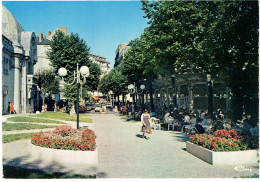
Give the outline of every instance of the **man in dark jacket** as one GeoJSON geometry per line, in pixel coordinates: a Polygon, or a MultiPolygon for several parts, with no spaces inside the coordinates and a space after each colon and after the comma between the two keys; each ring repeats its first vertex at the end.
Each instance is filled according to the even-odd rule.
{"type": "Polygon", "coordinates": [[[199,120],[197,120],[197,124],[196,122],[195,127],[198,133],[201,134],[205,132],[203,126],[202,128],[201,121],[199,120]]]}

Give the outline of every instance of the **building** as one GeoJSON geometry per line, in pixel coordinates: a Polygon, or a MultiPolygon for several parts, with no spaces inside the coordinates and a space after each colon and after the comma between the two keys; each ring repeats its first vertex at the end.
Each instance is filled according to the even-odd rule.
{"type": "Polygon", "coordinates": [[[124,56],[131,47],[132,43],[132,41],[127,42],[129,43],[125,43],[119,44],[115,53],[116,54],[114,67],[118,66],[122,61],[124,57],[124,56]]]}
{"type": "Polygon", "coordinates": [[[47,56],[47,53],[50,49],[50,41],[51,41],[53,36],[58,30],[62,31],[66,36],[67,34],[67,27],[60,27],[60,29],[56,29],[51,33],[49,30],[47,37],[41,33],[39,33],[39,37],[37,37],[37,51],[38,61],[35,66],[34,71],[35,74],[40,71],[45,70],[51,70],[52,68],[50,61],[47,56]]]}
{"type": "Polygon", "coordinates": [[[110,64],[106,59],[105,57],[98,55],[90,54],[90,60],[94,63],[98,64],[100,66],[101,72],[101,74],[102,72],[101,77],[106,74],[110,72],[111,68],[110,69],[110,64]]]}
{"type": "Polygon", "coordinates": [[[38,97],[37,90],[37,81],[34,75],[34,66],[37,62],[37,52],[36,37],[34,32],[24,31],[23,27],[20,24],[15,18],[8,10],[7,8],[2,5],[2,86],[2,114],[8,114],[9,101],[14,102],[14,108],[17,113],[22,113],[35,112],[38,108],[37,102],[38,97]]]}

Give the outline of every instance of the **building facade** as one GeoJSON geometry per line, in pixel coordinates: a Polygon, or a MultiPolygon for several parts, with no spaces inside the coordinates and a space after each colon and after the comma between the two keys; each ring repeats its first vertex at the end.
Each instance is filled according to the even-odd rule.
{"type": "Polygon", "coordinates": [[[117,67],[122,61],[124,57],[124,56],[131,47],[132,43],[130,40],[128,43],[125,43],[119,44],[115,53],[116,54],[114,67],[117,67]]]}
{"type": "Polygon", "coordinates": [[[111,71],[110,64],[106,59],[105,57],[98,55],[90,54],[89,57],[90,55],[90,60],[94,63],[98,64],[100,66],[101,72],[101,77],[106,74],[110,72],[111,71]]]}
{"type": "Polygon", "coordinates": [[[47,37],[41,33],[39,33],[39,37],[37,37],[37,51],[38,61],[35,66],[34,71],[35,74],[43,70],[51,70],[53,69],[51,65],[50,61],[47,56],[47,52],[50,51],[50,41],[51,41],[53,36],[58,30],[62,31],[66,36],[67,34],[67,27],[60,27],[60,29],[56,29],[51,33],[52,32],[48,31],[47,37]]]}
{"type": "Polygon", "coordinates": [[[2,6],[2,86],[2,114],[8,114],[9,102],[13,102],[16,113],[23,113],[34,112],[38,109],[37,100],[37,81],[34,75],[34,66],[37,61],[37,54],[36,37],[34,32],[30,32],[24,31],[23,27],[20,24],[15,18],[8,10],[6,7],[2,6]]]}

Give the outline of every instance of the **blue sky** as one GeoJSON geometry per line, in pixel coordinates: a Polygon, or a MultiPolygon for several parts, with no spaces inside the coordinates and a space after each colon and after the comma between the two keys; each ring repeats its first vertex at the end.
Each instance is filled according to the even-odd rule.
{"type": "Polygon", "coordinates": [[[52,31],[66,25],[68,33],[78,33],[80,37],[84,39],[91,48],[90,50],[92,54],[97,54],[106,57],[111,64],[112,68],[114,64],[115,52],[118,45],[139,37],[143,32],[144,28],[147,27],[147,19],[142,18],[144,14],[141,9],[141,5],[140,1],[64,1],[3,1],[2,3],[15,17],[23,27],[25,31],[34,31],[38,37],[40,31],[46,36],[48,31],[52,31]]]}

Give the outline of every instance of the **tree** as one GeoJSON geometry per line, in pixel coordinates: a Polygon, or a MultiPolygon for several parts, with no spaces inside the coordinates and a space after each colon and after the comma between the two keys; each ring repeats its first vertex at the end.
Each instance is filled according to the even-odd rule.
{"type": "MultiPolygon", "coordinates": [[[[146,36],[146,32],[144,32],[144,34],[140,36],[140,39],[136,39],[131,42],[131,44],[132,44],[130,49],[126,54],[123,60],[122,65],[123,74],[127,75],[128,82],[131,83],[136,82],[138,86],[144,81],[142,80],[147,80],[150,97],[151,110],[154,111],[153,96],[152,80],[156,78],[160,72],[159,68],[154,57],[153,51],[150,47],[149,41],[146,36]]],[[[132,97],[135,98],[135,95],[132,97]]]]}
{"type": "MultiPolygon", "coordinates": [[[[62,67],[66,68],[68,73],[64,81],[71,83],[74,78],[74,73],[76,70],[78,63],[79,68],[84,65],[89,67],[90,75],[87,79],[87,83],[82,86],[92,91],[96,89],[99,81],[99,77],[101,73],[100,69],[97,65],[92,63],[89,59],[89,52],[90,48],[89,48],[84,40],[80,38],[78,34],[71,33],[70,35],[65,35],[62,31],[57,31],[53,37],[50,43],[51,50],[47,54],[56,73],[57,73],[58,69],[62,67]]],[[[72,85],[65,85],[64,94],[69,104],[69,108],[70,106],[73,112],[74,109],[74,103],[76,99],[76,82],[72,85]]]]}
{"type": "Polygon", "coordinates": [[[54,72],[50,70],[43,70],[45,71],[40,71],[37,73],[36,74],[37,80],[37,84],[41,93],[41,94],[43,101],[42,105],[44,106],[45,104],[45,96],[48,95],[50,99],[52,95],[53,94],[57,94],[59,91],[59,80],[54,72]]]}
{"type": "Polygon", "coordinates": [[[112,87],[110,86],[112,85],[111,74],[109,73],[105,75],[101,78],[101,79],[99,83],[98,89],[101,93],[106,94],[108,94],[112,87]]]}
{"type": "MultiPolygon", "coordinates": [[[[219,1],[215,2],[209,1],[191,1],[193,2],[175,1],[167,2],[163,1],[148,3],[148,1],[143,1],[142,3],[145,16],[150,20],[146,35],[154,54],[154,57],[159,67],[163,68],[173,75],[177,73],[190,72],[199,72],[203,74],[207,74],[212,78],[209,81],[209,98],[213,98],[212,80],[221,80],[230,87],[234,97],[233,98],[233,122],[241,118],[243,111],[243,106],[250,108],[247,101],[258,106],[258,55],[256,50],[258,49],[258,36],[259,32],[258,25],[258,2],[250,1],[231,1],[227,2],[219,1]]],[[[258,116],[258,107],[255,107],[253,114],[258,116]]],[[[251,109],[245,109],[249,114],[251,109]]]]}

